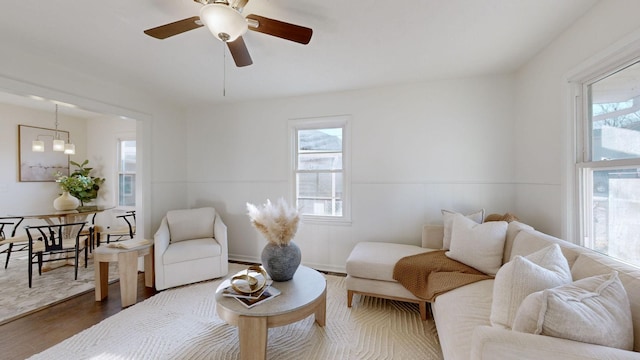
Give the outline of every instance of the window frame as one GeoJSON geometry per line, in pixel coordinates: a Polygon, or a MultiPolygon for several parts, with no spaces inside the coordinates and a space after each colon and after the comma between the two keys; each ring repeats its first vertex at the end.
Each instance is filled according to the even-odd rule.
{"type": "Polygon", "coordinates": [[[342,216],[337,216],[302,214],[301,217],[305,222],[314,223],[325,223],[343,225],[347,225],[351,223],[351,183],[350,179],[351,171],[351,143],[350,139],[351,129],[350,130],[351,118],[349,115],[338,115],[334,116],[294,119],[289,120],[290,176],[291,203],[297,205],[298,201],[298,192],[297,175],[299,174],[298,167],[298,130],[305,130],[334,128],[342,128],[342,161],[343,191],[342,216]]]}
{"type": "Polygon", "coordinates": [[[592,249],[596,248],[593,222],[594,216],[593,208],[594,200],[594,193],[593,175],[595,171],[623,169],[631,167],[640,169],[640,157],[632,159],[593,160],[592,138],[593,126],[590,89],[592,85],[632,65],[640,62],[640,37],[625,46],[609,50],[592,59],[567,79],[570,88],[571,108],[569,112],[573,121],[573,126],[569,134],[573,149],[573,154],[566,183],[567,194],[566,229],[565,236],[577,239],[577,244],[592,249]]]}

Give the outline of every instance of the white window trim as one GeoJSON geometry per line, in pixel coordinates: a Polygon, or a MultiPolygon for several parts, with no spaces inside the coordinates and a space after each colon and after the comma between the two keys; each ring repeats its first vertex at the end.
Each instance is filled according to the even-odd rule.
{"type": "Polygon", "coordinates": [[[343,176],[343,212],[342,216],[302,215],[302,221],[311,223],[338,225],[351,225],[351,120],[351,115],[336,115],[332,116],[293,119],[289,120],[289,150],[290,156],[289,167],[290,177],[289,187],[291,190],[289,202],[295,205],[297,196],[296,191],[296,167],[297,147],[296,138],[298,130],[322,128],[343,127],[343,145],[342,154],[343,176]]]}
{"type": "MultiPolygon", "coordinates": [[[[590,214],[581,213],[584,207],[582,194],[584,190],[579,187],[579,175],[583,170],[590,138],[589,129],[585,129],[583,122],[584,112],[588,99],[584,96],[586,85],[608,76],[602,74],[610,74],[627,66],[640,58],[640,31],[635,31],[577,66],[566,74],[564,78],[564,88],[566,102],[565,111],[567,121],[564,129],[565,148],[565,170],[562,183],[563,203],[562,236],[566,239],[573,240],[582,246],[588,231],[584,229],[582,219],[590,214]]],[[[627,160],[614,160],[602,165],[607,167],[627,164],[627,160]]]]}

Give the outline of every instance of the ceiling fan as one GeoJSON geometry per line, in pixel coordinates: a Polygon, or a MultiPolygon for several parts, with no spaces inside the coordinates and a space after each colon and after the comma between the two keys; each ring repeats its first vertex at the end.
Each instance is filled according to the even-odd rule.
{"type": "Polygon", "coordinates": [[[242,36],[248,29],[302,44],[308,44],[312,35],[312,29],[252,14],[243,17],[241,13],[249,0],[231,0],[231,5],[228,0],[193,0],[204,5],[200,11],[200,16],[195,16],[153,28],[145,30],[145,34],[158,39],[163,39],[204,26],[208,28],[215,37],[226,44],[237,67],[249,66],[253,63],[242,36]]]}

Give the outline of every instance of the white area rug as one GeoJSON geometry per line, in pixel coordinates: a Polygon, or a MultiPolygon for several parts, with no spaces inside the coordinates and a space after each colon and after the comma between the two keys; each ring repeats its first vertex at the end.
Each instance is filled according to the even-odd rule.
{"type": "MultiPolygon", "coordinates": [[[[11,255],[8,268],[4,269],[5,255],[1,255],[0,278],[0,283],[2,287],[2,296],[0,296],[0,325],[7,322],[77,295],[94,290],[95,286],[93,260],[89,258],[88,267],[84,269],[84,260],[78,270],[78,279],[74,281],[74,266],[64,266],[43,272],[42,276],[38,275],[37,265],[33,265],[33,279],[32,288],[28,288],[28,264],[26,252],[19,252],[11,255]]],[[[109,265],[109,281],[115,281],[118,277],[117,262],[109,265]]]]}
{"type": "MultiPolygon", "coordinates": [[[[129,308],[35,356],[31,359],[119,359],[237,359],[239,355],[239,342],[237,328],[227,324],[216,315],[214,293],[221,280],[216,280],[164,291],[143,302],[129,308]]],[[[267,359],[442,359],[440,347],[437,342],[437,335],[433,321],[421,322],[416,305],[366,297],[356,297],[352,309],[346,307],[346,289],[343,277],[327,275],[327,318],[325,327],[320,327],[315,323],[313,315],[299,322],[281,327],[269,329],[267,359]]],[[[244,266],[230,263],[230,273],[241,270],[244,266]]]]}

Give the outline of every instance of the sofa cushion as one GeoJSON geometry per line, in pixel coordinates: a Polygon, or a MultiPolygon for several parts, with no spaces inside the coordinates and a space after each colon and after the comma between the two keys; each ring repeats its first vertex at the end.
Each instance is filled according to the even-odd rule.
{"type": "Polygon", "coordinates": [[[356,277],[378,280],[397,282],[393,278],[393,270],[397,261],[404,257],[435,250],[412,245],[380,242],[359,242],[351,252],[347,260],[346,267],[347,274],[356,277]]]}
{"type": "Polygon", "coordinates": [[[438,296],[432,304],[432,310],[443,354],[445,359],[470,359],[472,335],[476,327],[483,325],[490,325],[489,321],[492,299],[493,279],[481,281],[461,287],[438,296]]]}
{"type": "Polygon", "coordinates": [[[518,255],[525,256],[542,249],[554,243],[559,245],[570,266],[571,267],[579,255],[586,250],[585,248],[572,244],[568,242],[544,233],[534,230],[524,229],[519,231],[514,240],[510,256],[510,260],[518,255]]]}
{"type": "Polygon", "coordinates": [[[607,275],[600,275],[579,280],[573,283],[531,294],[523,302],[517,313],[513,327],[515,331],[544,335],[628,350],[632,350],[634,341],[630,307],[627,294],[615,271],[607,275]]]}
{"type": "Polygon", "coordinates": [[[205,238],[203,239],[196,239],[181,241],[168,247],[161,257],[163,257],[162,261],[165,265],[204,258],[221,256],[221,246],[214,238],[205,238]]]}
{"type": "MultiPolygon", "coordinates": [[[[443,241],[443,245],[442,249],[446,250],[450,250],[451,236],[454,216],[459,213],[443,209],[441,210],[443,217],[444,232],[443,241]]],[[[485,210],[482,209],[472,213],[465,216],[476,223],[482,223],[484,218],[484,214],[485,210]]]]}
{"type": "Polygon", "coordinates": [[[508,224],[507,231],[504,248],[503,260],[503,264],[506,264],[511,258],[512,249],[514,241],[517,235],[523,230],[534,230],[534,228],[526,224],[517,221],[513,221],[508,224]]]}
{"type": "Polygon", "coordinates": [[[459,214],[455,214],[453,222],[450,250],[446,254],[448,257],[461,262],[489,275],[495,275],[502,264],[502,260],[507,227],[507,223],[503,221],[493,222],[478,224],[472,220],[459,214]]]}
{"type": "Polygon", "coordinates": [[[567,262],[557,244],[553,244],[541,250],[524,257],[518,256],[500,268],[496,275],[493,292],[493,300],[490,320],[492,325],[510,329],[520,304],[529,294],[549,288],[567,284],[572,282],[572,276],[567,262]]]}
{"type": "Polygon", "coordinates": [[[214,208],[208,207],[206,208],[175,210],[169,211],[166,216],[171,236],[171,243],[187,240],[203,238],[213,238],[214,234],[214,228],[215,212],[214,208]]]}
{"type": "Polygon", "coordinates": [[[634,327],[634,351],[640,352],[640,269],[636,267],[623,263],[605,255],[589,250],[587,250],[578,257],[571,269],[574,280],[578,280],[597,275],[609,274],[612,270],[618,271],[618,276],[626,290],[630,303],[632,320],[634,327]]]}

